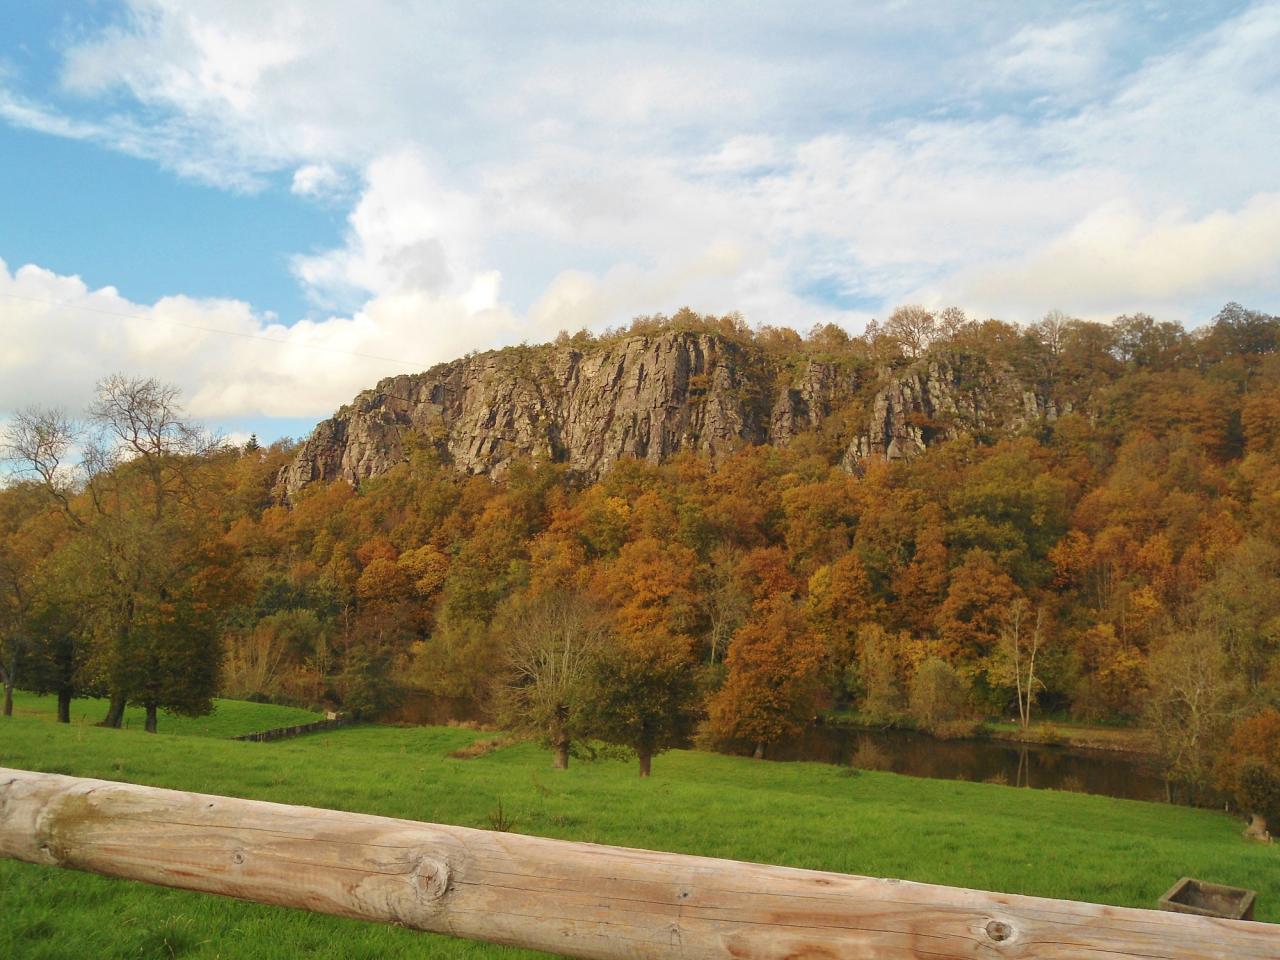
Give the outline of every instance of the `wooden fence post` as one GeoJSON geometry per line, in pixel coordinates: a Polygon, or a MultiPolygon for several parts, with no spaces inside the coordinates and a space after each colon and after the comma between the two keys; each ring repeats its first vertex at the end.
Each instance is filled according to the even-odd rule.
{"type": "Polygon", "coordinates": [[[663,958],[694,960],[972,960],[978,958],[1149,960],[1280,960],[1280,926],[1224,920],[579,843],[0,768],[0,856],[187,889],[599,960],[663,958]]]}

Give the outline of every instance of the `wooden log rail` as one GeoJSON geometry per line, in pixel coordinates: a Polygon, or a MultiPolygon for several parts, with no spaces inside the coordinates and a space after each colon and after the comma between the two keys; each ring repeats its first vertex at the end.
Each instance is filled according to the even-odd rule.
{"type": "Polygon", "coordinates": [[[0,856],[192,890],[599,960],[654,958],[749,960],[946,960],[968,958],[1231,960],[1280,960],[1280,926],[944,887],[556,840],[0,768],[0,856]]]}

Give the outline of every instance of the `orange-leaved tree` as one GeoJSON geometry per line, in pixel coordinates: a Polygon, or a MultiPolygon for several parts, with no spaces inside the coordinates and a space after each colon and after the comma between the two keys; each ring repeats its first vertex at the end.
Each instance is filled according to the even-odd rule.
{"type": "Polygon", "coordinates": [[[615,560],[602,566],[593,581],[594,592],[612,607],[613,639],[592,664],[587,725],[594,736],[636,750],[641,778],[649,776],[653,755],[688,742],[699,716],[700,704],[694,643],[690,632],[697,613],[694,590],[695,556],[687,547],[646,538],[624,545],[615,560]]]}
{"type": "Polygon", "coordinates": [[[1242,811],[1250,816],[1250,823],[1245,832],[1246,836],[1257,839],[1270,839],[1269,827],[1280,829],[1280,711],[1273,707],[1266,707],[1236,723],[1217,765],[1217,785],[1232,794],[1242,811]]]}
{"type": "Polygon", "coordinates": [[[763,758],[767,744],[798,732],[812,719],[824,656],[822,641],[809,622],[803,606],[787,594],[777,594],[758,603],[751,618],[733,636],[727,659],[728,674],[725,684],[710,700],[708,708],[713,732],[722,737],[749,740],[755,744],[755,757],[763,758]]]}

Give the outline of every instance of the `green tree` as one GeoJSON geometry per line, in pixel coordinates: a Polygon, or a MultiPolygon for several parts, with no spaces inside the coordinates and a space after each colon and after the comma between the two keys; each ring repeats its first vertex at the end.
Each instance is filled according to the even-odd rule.
{"type": "Polygon", "coordinates": [[[118,651],[109,676],[115,689],[127,689],[129,701],[144,707],[146,732],[156,732],[158,711],[162,709],[181,715],[200,716],[213,711],[212,699],[217,691],[221,658],[221,649],[217,615],[189,597],[180,597],[146,605],[137,610],[125,644],[118,651]]]}
{"type": "Polygon", "coordinates": [[[591,672],[607,635],[606,613],[584,593],[554,589],[534,596],[515,595],[500,609],[491,628],[505,641],[503,679],[497,690],[497,713],[506,728],[536,736],[552,748],[555,769],[567,769],[572,742],[590,737],[589,704],[591,672]]]}
{"type": "Polygon", "coordinates": [[[685,649],[667,642],[643,644],[620,643],[604,651],[594,662],[590,680],[586,723],[597,738],[635,750],[638,757],[640,778],[651,776],[652,757],[668,749],[687,745],[700,717],[700,700],[694,664],[685,649]]]}
{"type": "Polygon", "coordinates": [[[113,375],[100,382],[84,428],[57,410],[28,409],[17,413],[6,433],[6,450],[23,472],[38,483],[85,547],[78,555],[83,564],[80,574],[95,599],[94,628],[103,674],[110,686],[110,705],[104,725],[120,726],[126,702],[135,701],[147,708],[149,729],[154,728],[156,711],[163,702],[183,711],[211,710],[211,687],[216,684],[218,636],[201,587],[204,542],[217,509],[205,480],[221,445],[183,418],[178,389],[151,379],[113,375]],[[79,463],[69,462],[78,449],[79,463]]]}
{"type": "Polygon", "coordinates": [[[1262,682],[1269,665],[1280,650],[1280,591],[1276,587],[1280,579],[1280,546],[1257,537],[1248,537],[1230,551],[1219,565],[1212,579],[1201,587],[1195,596],[1197,621],[1221,639],[1233,664],[1237,665],[1250,686],[1256,686],[1262,682]]]}
{"type": "Polygon", "coordinates": [[[54,694],[57,699],[57,721],[69,724],[71,703],[75,696],[98,689],[93,668],[92,600],[79,576],[82,566],[74,555],[82,545],[73,540],[52,554],[41,567],[31,609],[29,640],[21,685],[23,689],[40,694],[54,694]]]}
{"type": "Polygon", "coordinates": [[[901,720],[905,704],[901,677],[900,636],[894,636],[877,623],[868,623],[859,628],[857,636],[857,685],[861,694],[860,709],[863,715],[877,723],[892,724],[901,720]]]}
{"type": "Polygon", "coordinates": [[[36,597],[40,564],[48,547],[37,522],[44,510],[39,488],[27,482],[0,488],[0,682],[3,686],[3,716],[12,716],[14,691],[34,642],[32,612],[36,597]]]}

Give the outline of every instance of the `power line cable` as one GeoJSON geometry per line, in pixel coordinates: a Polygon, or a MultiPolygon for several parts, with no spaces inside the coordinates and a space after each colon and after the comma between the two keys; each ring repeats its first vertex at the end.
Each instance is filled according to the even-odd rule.
{"type": "Polygon", "coordinates": [[[418,371],[426,369],[429,364],[341,349],[318,344],[297,341],[257,334],[234,331],[188,323],[159,316],[151,316],[104,309],[66,301],[58,301],[1,292],[0,296],[13,300],[32,302],[54,307],[78,310],[123,319],[129,319],[166,324],[187,329],[314,350],[395,364],[418,371]]]}

